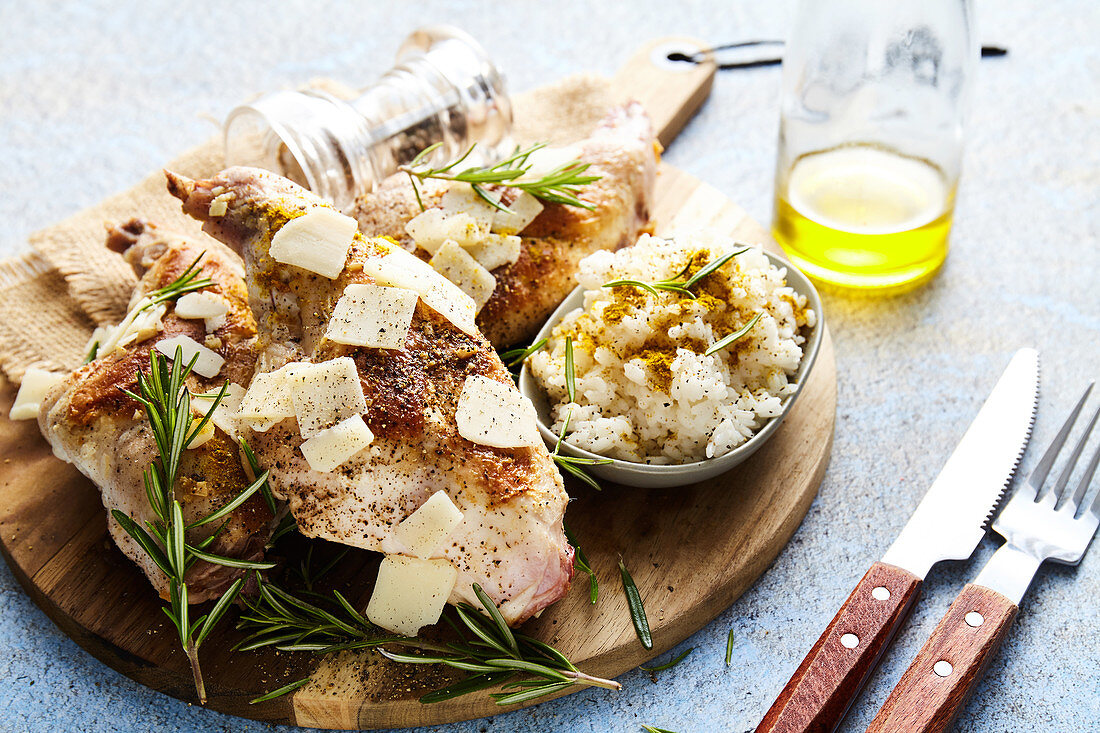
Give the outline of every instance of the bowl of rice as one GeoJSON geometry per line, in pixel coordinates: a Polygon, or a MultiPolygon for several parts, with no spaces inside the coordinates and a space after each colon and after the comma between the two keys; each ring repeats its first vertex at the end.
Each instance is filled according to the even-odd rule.
{"type": "Polygon", "coordinates": [[[634,246],[614,252],[600,251],[580,261],[578,285],[551,316],[534,341],[545,343],[526,360],[520,375],[520,389],[534,404],[545,441],[565,455],[608,462],[583,468],[600,479],[638,487],[682,486],[717,476],[747,459],[773,434],[790,411],[815,360],[823,332],[820,300],[812,284],[786,261],[761,249],[702,232],[669,239],[643,235],[634,246]]]}

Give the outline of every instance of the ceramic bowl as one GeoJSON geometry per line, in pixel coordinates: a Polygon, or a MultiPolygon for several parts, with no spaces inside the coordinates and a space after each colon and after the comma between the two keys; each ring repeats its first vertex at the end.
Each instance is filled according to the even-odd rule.
{"type": "MultiPolygon", "coordinates": [[[[785,399],[781,413],[764,424],[752,438],[723,456],[681,464],[657,465],[614,459],[609,463],[584,467],[587,472],[599,479],[625,485],[643,488],[661,488],[693,484],[722,474],[746,460],[772,436],[792,409],[813,367],[821,344],[824,328],[820,297],[811,282],[792,265],[780,256],[765,252],[774,266],[787,269],[786,284],[807,298],[808,305],[819,316],[816,325],[811,329],[803,346],[803,356],[794,379],[799,388],[785,399]]],[[[548,445],[553,448],[557,441],[557,435],[551,431],[550,401],[525,364],[520,373],[519,388],[534,404],[539,420],[539,429],[548,445]]],[[[538,341],[548,336],[565,315],[583,305],[583,288],[573,290],[551,315],[533,341],[538,341]]],[[[574,457],[603,459],[607,457],[573,446],[567,440],[562,443],[561,452],[574,457]]]]}

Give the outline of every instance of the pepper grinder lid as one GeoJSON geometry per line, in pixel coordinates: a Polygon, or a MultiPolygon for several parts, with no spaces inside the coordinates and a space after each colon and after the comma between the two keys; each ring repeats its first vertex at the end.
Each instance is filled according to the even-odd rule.
{"type": "Polygon", "coordinates": [[[511,150],[512,111],[505,80],[482,47],[470,36],[456,27],[437,25],[415,30],[398,48],[395,65],[357,98],[345,101],[318,89],[273,92],[231,111],[224,125],[226,165],[251,165],[278,172],[344,209],[431,144],[443,143],[432,155],[432,163],[455,158],[475,143],[482,162],[498,159],[511,150]]]}

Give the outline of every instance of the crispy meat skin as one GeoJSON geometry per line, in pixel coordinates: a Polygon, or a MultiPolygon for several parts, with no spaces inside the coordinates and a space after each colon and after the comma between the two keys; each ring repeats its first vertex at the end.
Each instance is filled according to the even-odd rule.
{"type": "Polygon", "coordinates": [[[393,528],[439,489],[445,490],[464,515],[464,522],[438,554],[452,562],[461,573],[450,600],[476,602],[471,585],[479,582],[512,624],[521,622],[562,596],[572,575],[572,549],[564,538],[562,519],[568,499],[561,479],[545,447],[498,449],[472,443],[458,435],[454,415],[465,377],[477,373],[512,385],[511,378],[485,337],[465,333],[419,301],[404,347],[398,350],[359,348],[326,342],[321,338],[336,301],[348,284],[372,282],[362,263],[397,249],[397,244],[356,234],[344,271],[335,281],[272,260],[268,252],[272,236],[287,220],[326,203],[282,177],[257,169],[231,168],[210,180],[197,182],[169,174],[169,190],[183,201],[184,211],[205,222],[205,229],[242,254],[245,260],[251,305],[260,325],[260,365],[265,372],[296,360],[323,361],[346,355],[355,360],[368,405],[365,419],[376,437],[371,447],[331,473],[312,472],[299,450],[301,440],[295,420],[288,419],[250,439],[263,464],[272,471],[273,489],[287,497],[302,533],[394,555],[409,551],[393,535],[393,528]],[[208,208],[217,191],[232,193],[226,215],[211,218],[208,208]]]}
{"type": "MultiPolygon", "coordinates": [[[[112,517],[109,510],[118,508],[141,524],[152,518],[141,475],[157,452],[147,419],[139,405],[120,390],[137,391],[136,371],[149,369],[149,351],[158,340],[183,333],[202,343],[206,334],[203,322],[181,319],[170,312],[163,318],[164,332],[78,368],[45,399],[38,418],[41,430],[58,456],[72,463],[101,489],[111,536],[125,554],[138,564],[161,595],[167,598],[167,578],[112,517]]],[[[231,304],[226,324],[215,333],[224,343],[217,351],[227,360],[220,376],[208,380],[196,375],[189,378],[188,387],[196,392],[220,387],[225,378],[246,386],[254,369],[255,322],[248,310],[241,266],[237,257],[219,245],[207,248],[136,219],[108,232],[108,245],[125,256],[142,276],[133,299],[172,282],[205,250],[201,275],[215,280],[210,290],[224,296],[231,304]]],[[[188,523],[224,505],[250,483],[243,471],[235,442],[217,430],[214,437],[202,446],[184,451],[176,494],[188,523]]],[[[228,523],[208,550],[217,554],[252,560],[262,559],[273,516],[258,493],[229,515],[228,523]]],[[[200,561],[187,574],[190,601],[194,604],[218,596],[241,572],[200,561]]],[[[217,527],[214,523],[187,534],[192,542],[206,536],[217,527]]]]}
{"type": "MultiPolygon", "coordinates": [[[[651,122],[640,104],[635,102],[612,110],[590,137],[581,143],[581,160],[590,164],[589,173],[601,176],[600,180],[583,187],[578,197],[594,206],[594,210],[548,203],[541,214],[523,231],[520,260],[492,271],[498,286],[476,319],[479,327],[495,347],[502,348],[529,342],[558,303],[577,285],[573,277],[580,259],[600,249],[614,250],[633,243],[648,224],[656,172],[657,155],[651,122]]],[[[404,226],[421,211],[407,175],[398,173],[382,182],[377,190],[358,199],[353,212],[366,236],[390,236],[411,251],[415,247],[404,226]]],[[[422,197],[426,206],[437,205],[446,186],[430,180],[422,197]]],[[[514,199],[516,189],[504,189],[504,203],[514,199]]],[[[427,259],[427,253],[421,250],[417,253],[427,259]]]]}

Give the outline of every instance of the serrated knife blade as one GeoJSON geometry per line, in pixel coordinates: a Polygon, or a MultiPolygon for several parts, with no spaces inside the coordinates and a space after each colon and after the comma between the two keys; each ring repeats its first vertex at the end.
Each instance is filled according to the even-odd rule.
{"type": "Polygon", "coordinates": [[[1039,355],[1035,349],[1021,349],[1014,356],[963,437],[903,529],[883,557],[883,562],[903,568],[923,579],[933,564],[942,560],[969,558],[985,533],[985,524],[1008,484],[1029,440],[1037,403],[1039,379],[1039,355]]]}
{"type": "Polygon", "coordinates": [[[874,562],[794,673],[756,729],[757,733],[791,733],[803,731],[834,731],[871,674],[917,598],[923,579],[933,564],[942,560],[969,558],[984,534],[984,525],[1001,496],[1029,440],[1038,396],[1039,370],[1038,351],[1023,348],[1015,354],[971,425],[882,561],[874,562]]]}

